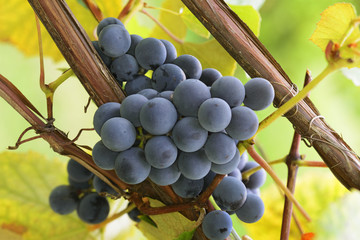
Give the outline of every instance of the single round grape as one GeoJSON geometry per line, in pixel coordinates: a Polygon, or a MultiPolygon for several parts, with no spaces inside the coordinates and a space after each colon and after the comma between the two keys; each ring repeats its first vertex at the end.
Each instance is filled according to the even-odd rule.
{"type": "Polygon", "coordinates": [[[49,199],[49,203],[52,210],[56,213],[63,215],[68,214],[72,212],[76,209],[78,201],[78,197],[77,196],[73,189],[69,186],[65,185],[60,185],[53,189],[50,194],[49,199]]]}
{"type": "Polygon", "coordinates": [[[146,142],[144,150],[146,159],[149,164],[154,167],[159,169],[166,168],[170,166],[175,162],[177,158],[178,152],[177,148],[173,142],[169,137],[165,136],[154,136],[146,142]]]}
{"type": "Polygon", "coordinates": [[[102,169],[106,170],[110,170],[114,169],[115,159],[117,156],[118,152],[116,152],[112,151],[105,146],[102,142],[103,141],[98,141],[94,146],[92,150],[92,157],[95,164],[102,169]]]}
{"type": "Polygon", "coordinates": [[[98,195],[98,193],[90,193],[86,195],[80,200],[80,201],[77,208],[77,213],[79,218],[83,221],[90,224],[97,224],[102,222],[107,218],[110,208],[109,204],[106,198],[98,195]]]}
{"type": "Polygon", "coordinates": [[[242,221],[246,223],[252,223],[256,222],[261,219],[264,213],[265,207],[263,202],[261,198],[258,196],[254,194],[248,193],[247,198],[245,202],[242,207],[237,210],[235,212],[238,218],[242,221]]]}
{"type": "Polygon", "coordinates": [[[210,212],[204,217],[204,219],[202,223],[202,229],[205,236],[211,240],[223,240],[227,238],[230,234],[232,230],[232,226],[233,226],[231,218],[229,214],[223,211],[219,210],[215,210],[210,212]]]}
{"type": "Polygon", "coordinates": [[[99,36],[101,31],[102,31],[103,28],[107,26],[112,24],[116,24],[120,25],[124,27],[124,25],[119,19],[112,17],[107,17],[100,21],[97,27],[97,36],[99,36]]]}
{"type": "Polygon", "coordinates": [[[140,121],[140,112],[141,108],[148,100],[145,96],[138,94],[132,94],[134,95],[127,96],[122,102],[120,109],[120,113],[122,117],[130,121],[134,126],[134,127],[138,127],[141,126],[140,121]]]}
{"type": "Polygon", "coordinates": [[[186,81],[182,81],[175,89],[173,95],[173,102],[177,109],[180,114],[184,116],[197,117],[199,107],[203,102],[211,97],[210,92],[207,86],[199,80],[195,79],[187,79],[186,81]]]}
{"type": "Polygon", "coordinates": [[[237,170],[237,165],[239,164],[240,160],[240,154],[238,149],[237,148],[234,157],[228,162],[224,164],[220,164],[212,163],[211,168],[212,171],[218,174],[230,174],[232,171],[237,170]]]}
{"type": "Polygon", "coordinates": [[[92,188],[92,186],[90,182],[90,180],[85,181],[81,182],[75,181],[68,176],[68,181],[70,186],[74,188],[76,190],[84,190],[92,188]]]}
{"type": "Polygon", "coordinates": [[[93,118],[93,125],[96,132],[100,135],[101,129],[104,123],[111,118],[118,117],[120,117],[120,108],[121,104],[116,102],[108,102],[106,103],[101,105],[96,111],[93,118]]]}
{"type": "Polygon", "coordinates": [[[244,203],[247,197],[247,191],[245,186],[239,179],[232,177],[225,177],[219,184],[215,189],[212,195],[215,201],[222,210],[230,211],[234,211],[240,208],[244,203]]]}
{"type": "Polygon", "coordinates": [[[129,49],[127,53],[128,54],[129,54],[135,57],[135,49],[138,43],[142,40],[144,39],[140,36],[135,34],[131,34],[130,36],[131,40],[131,44],[129,49]]]}
{"type": "Polygon", "coordinates": [[[221,77],[222,77],[222,74],[217,70],[213,68],[205,68],[207,69],[203,69],[202,72],[201,76],[199,80],[201,81],[208,86],[212,87],[211,86],[215,81],[221,77]]]}
{"type": "Polygon", "coordinates": [[[139,70],[139,66],[134,56],[128,54],[124,54],[114,59],[112,63],[111,62],[110,70],[113,75],[116,79],[116,80],[121,82],[124,81],[129,81],[133,80],[134,76],[137,75],[137,74],[139,70]]]}
{"type": "Polygon", "coordinates": [[[245,89],[242,83],[238,78],[230,76],[225,76],[216,80],[212,85],[210,90],[212,98],[213,97],[215,97],[220,98],[224,100],[228,103],[230,107],[233,107],[240,106],[243,102],[245,95],[245,89]]]}
{"type": "Polygon", "coordinates": [[[199,151],[187,153],[188,152],[181,152],[177,160],[178,165],[180,172],[181,170],[182,175],[189,179],[194,180],[196,180],[204,178],[209,172],[211,167],[211,163],[206,156],[204,150],[200,149],[199,151]]]}
{"type": "Polygon", "coordinates": [[[79,163],[73,159],[70,158],[67,165],[67,171],[70,178],[75,181],[80,182],[84,182],[89,180],[93,177],[93,173],[89,171],[89,170],[79,163]]]}
{"type": "Polygon", "coordinates": [[[159,40],[164,44],[167,53],[165,63],[170,63],[175,60],[177,56],[177,52],[175,47],[170,41],[162,39],[159,40]]]}
{"type": "Polygon", "coordinates": [[[231,110],[229,105],[223,100],[219,98],[210,98],[206,100],[200,105],[198,112],[198,118],[199,122],[202,127],[210,132],[219,132],[223,130],[227,127],[230,122],[231,118],[231,110]]]}
{"type": "Polygon", "coordinates": [[[134,125],[128,120],[124,118],[119,117],[115,117],[110,119],[105,122],[101,130],[101,138],[104,145],[109,149],[113,151],[118,152],[123,151],[130,148],[135,142],[136,138],[136,131],[134,125]]]}
{"type": "Polygon", "coordinates": [[[148,99],[152,99],[158,96],[159,92],[154,89],[150,88],[145,88],[147,89],[144,89],[138,92],[138,94],[142,95],[148,99]]]}
{"type": "Polygon", "coordinates": [[[150,70],[154,70],[165,62],[167,51],[166,53],[166,48],[163,43],[159,40],[155,38],[145,38],[138,43],[135,49],[135,56],[139,64],[145,69],[150,70]]]}
{"type": "Polygon", "coordinates": [[[275,96],[275,92],[273,87],[270,82],[265,79],[261,78],[252,78],[244,85],[245,89],[245,94],[244,105],[256,111],[258,110],[262,110],[266,108],[271,105],[275,96]]]}
{"type": "Polygon", "coordinates": [[[169,90],[174,90],[180,82],[184,81],[186,78],[185,74],[181,68],[174,64],[171,64],[167,63],[169,64],[164,64],[158,67],[154,72],[152,76],[152,87],[159,92],[169,90]]]}
{"type": "Polygon", "coordinates": [[[193,152],[197,151],[204,146],[208,136],[208,132],[201,127],[197,119],[193,117],[186,117],[179,120],[175,125],[172,131],[172,137],[175,144],[181,151],[186,152],[193,152]]]}
{"type": "Polygon", "coordinates": [[[226,133],[219,132],[217,133],[212,133],[207,140],[204,147],[205,151],[206,154],[210,161],[217,164],[224,164],[232,160],[235,155],[237,149],[235,143],[232,138],[225,134],[226,133]]]}
{"type": "Polygon", "coordinates": [[[133,147],[129,149],[120,153],[116,159],[115,164],[115,171],[118,177],[124,182],[130,184],[137,184],[143,182],[149,175],[151,169],[151,165],[147,162],[145,158],[144,152],[141,148],[133,147]]]}
{"type": "Polygon", "coordinates": [[[125,54],[128,50],[130,48],[131,40],[130,35],[123,25],[116,24],[112,24],[103,28],[100,33],[99,38],[99,44],[100,48],[107,56],[115,58],[125,54]]]}
{"type": "Polygon", "coordinates": [[[156,135],[162,135],[167,133],[171,131],[175,124],[177,120],[177,112],[173,104],[169,100],[162,98],[157,97],[152,99],[145,103],[141,109],[140,114],[140,121],[143,128],[151,134],[156,135]]]}
{"type": "Polygon", "coordinates": [[[127,95],[131,95],[137,93],[142,90],[145,89],[152,88],[151,81],[152,80],[148,77],[143,75],[136,75],[133,80],[127,82],[125,86],[125,91],[127,95]]]}
{"type": "MultiPolygon", "coordinates": [[[[243,183],[244,182],[246,187],[252,189],[261,187],[265,182],[266,180],[266,172],[262,167],[261,169],[250,175],[249,179],[243,179],[243,183]]],[[[244,172],[248,170],[259,166],[260,165],[256,162],[247,162],[242,170],[242,172],[244,172]]]]}
{"type": "Polygon", "coordinates": [[[174,91],[164,91],[159,93],[158,92],[158,97],[162,97],[172,102],[173,92],[174,91]]]}
{"type": "Polygon", "coordinates": [[[93,45],[100,57],[107,67],[110,67],[112,60],[112,58],[106,55],[102,52],[98,43],[98,41],[92,41],[93,45]]]}
{"type": "Polygon", "coordinates": [[[176,65],[177,65],[183,70],[185,74],[188,79],[199,79],[201,75],[202,71],[202,66],[199,60],[195,57],[191,55],[185,54],[180,56],[179,56],[171,62],[176,65]]]}
{"type": "Polygon", "coordinates": [[[236,107],[232,108],[232,117],[230,123],[226,129],[225,129],[228,134],[233,138],[242,141],[246,140],[252,137],[256,132],[258,128],[259,123],[258,118],[254,111],[247,107],[241,106],[236,107]]]}
{"type": "Polygon", "coordinates": [[[160,169],[152,167],[150,172],[149,177],[154,183],[160,186],[165,186],[170,185],[176,182],[180,177],[181,173],[178,167],[176,162],[169,166],[170,167],[160,169]]]}
{"type": "Polygon", "coordinates": [[[114,196],[117,196],[118,194],[114,189],[102,180],[97,176],[94,176],[93,181],[93,185],[97,193],[106,193],[110,194],[114,196]]]}
{"type": "Polygon", "coordinates": [[[202,179],[196,180],[192,180],[188,179],[182,175],[180,177],[175,183],[171,184],[171,186],[174,192],[179,196],[183,198],[193,198],[199,195],[202,190],[204,182],[204,180],[202,179]]]}

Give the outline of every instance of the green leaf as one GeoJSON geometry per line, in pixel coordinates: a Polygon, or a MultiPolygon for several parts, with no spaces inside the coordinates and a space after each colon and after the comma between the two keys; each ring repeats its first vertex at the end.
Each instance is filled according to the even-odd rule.
{"type": "Polygon", "coordinates": [[[243,20],[256,36],[259,36],[260,30],[260,26],[261,18],[259,12],[256,10],[255,10],[253,6],[245,5],[229,5],[234,12],[243,20]]]}
{"type": "Polygon", "coordinates": [[[188,29],[197,34],[207,39],[211,36],[209,32],[202,24],[192,13],[188,8],[184,8],[180,16],[182,16],[181,17],[188,29]]]}
{"type": "Polygon", "coordinates": [[[38,154],[33,152],[24,153],[6,152],[0,153],[0,174],[0,239],[13,239],[6,237],[11,234],[21,238],[18,239],[72,239],[76,240],[81,239],[94,239],[89,232],[86,224],[79,220],[75,213],[68,215],[58,215],[51,210],[48,203],[48,198],[52,189],[58,185],[67,184],[65,164],[57,160],[49,160],[38,154]]]}
{"type": "MultiPolygon", "coordinates": [[[[152,220],[152,221],[156,223],[157,227],[145,221],[141,221],[137,226],[142,232],[149,240],[172,240],[176,239],[181,240],[190,240],[197,226],[195,221],[191,221],[186,218],[181,214],[177,212],[172,213],[162,214],[149,216],[152,220]]],[[[165,205],[156,200],[150,199],[150,205],[153,207],[158,207],[165,205]]]]}

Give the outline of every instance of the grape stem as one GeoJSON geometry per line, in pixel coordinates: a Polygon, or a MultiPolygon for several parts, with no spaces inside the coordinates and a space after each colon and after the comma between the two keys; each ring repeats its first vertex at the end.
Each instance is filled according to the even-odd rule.
{"type": "Polygon", "coordinates": [[[257,132],[253,138],[261,131],[268,126],[277,119],[283,115],[296,105],[298,102],[305,98],[310,91],[316,86],[327,76],[334,71],[339,68],[339,65],[329,64],[320,74],[302,89],[298,94],[282,105],[274,112],[264,119],[259,125],[257,132]]]}
{"type": "MultiPolygon", "coordinates": [[[[253,174],[263,168],[260,166],[256,166],[258,167],[251,168],[247,170],[242,173],[242,179],[245,180],[247,179],[253,174]]],[[[273,165],[281,163],[285,163],[286,159],[286,157],[283,157],[283,158],[276,160],[268,162],[269,165],[273,165]]]]}
{"type": "Polygon", "coordinates": [[[99,22],[103,19],[103,15],[101,10],[94,1],[88,0],[83,0],[83,1],[90,11],[96,20],[99,22]]]}
{"type": "Polygon", "coordinates": [[[276,174],[274,170],[271,167],[255,150],[253,145],[250,145],[247,149],[247,150],[250,155],[260,166],[264,168],[264,169],[272,178],[284,193],[298,209],[305,218],[309,221],[311,221],[310,217],[303,208],[298,202],[293,195],[276,174]]]}

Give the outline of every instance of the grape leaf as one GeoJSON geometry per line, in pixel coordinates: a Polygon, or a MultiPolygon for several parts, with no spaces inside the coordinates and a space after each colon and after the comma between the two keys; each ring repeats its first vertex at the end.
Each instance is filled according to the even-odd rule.
{"type": "MultiPolygon", "coordinates": [[[[38,56],[39,52],[35,19],[35,15],[31,7],[27,1],[17,0],[8,1],[6,0],[0,0],[0,41],[8,42],[14,45],[26,55],[29,56],[38,56]]],[[[78,0],[68,0],[67,3],[75,16],[83,27],[91,39],[95,39],[94,34],[94,30],[98,23],[89,10],[79,3],[78,0]]],[[[57,61],[63,59],[62,55],[49,35],[42,25],[42,37],[43,41],[44,55],[52,58],[57,61]]],[[[96,1],[103,13],[104,17],[111,16],[117,17],[121,9],[122,1],[97,0],[96,1]]]]}
{"type": "Polygon", "coordinates": [[[256,36],[259,36],[260,30],[260,26],[261,18],[259,13],[253,6],[245,5],[229,5],[234,12],[242,19],[253,32],[256,36]]]}
{"type": "Polygon", "coordinates": [[[94,239],[89,232],[86,224],[79,220],[75,213],[65,216],[54,213],[50,208],[48,202],[48,198],[52,189],[58,185],[63,184],[67,184],[65,164],[57,160],[51,161],[36,153],[32,152],[23,153],[5,152],[0,153],[0,174],[0,239],[51,239],[55,237],[58,239],[94,239]],[[9,238],[11,234],[15,238],[9,238]]]}
{"type": "Polygon", "coordinates": [[[188,8],[183,8],[183,10],[180,16],[187,27],[188,29],[201,36],[208,39],[211,36],[209,32],[201,23],[192,13],[188,8]]]}
{"type": "Polygon", "coordinates": [[[254,9],[259,10],[262,6],[264,4],[265,0],[225,0],[226,3],[232,5],[250,5],[254,7],[254,9]]]}
{"type": "MultiPolygon", "coordinates": [[[[149,240],[172,240],[176,239],[181,240],[191,240],[194,232],[197,226],[195,221],[191,221],[186,218],[178,212],[171,213],[156,215],[148,216],[156,223],[157,227],[145,221],[141,221],[137,226],[142,232],[149,240]]],[[[150,205],[153,207],[158,207],[165,205],[156,200],[150,199],[150,205]]]]}

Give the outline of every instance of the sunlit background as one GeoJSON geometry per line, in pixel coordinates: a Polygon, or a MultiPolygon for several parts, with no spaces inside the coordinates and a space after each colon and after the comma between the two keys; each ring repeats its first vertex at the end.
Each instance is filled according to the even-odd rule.
{"type": "MultiPolygon", "coordinates": [[[[331,0],[295,0],[291,1],[281,0],[252,1],[231,0],[232,4],[251,2],[258,7],[262,5],[259,10],[261,17],[260,39],[296,85],[302,87],[306,70],[309,69],[314,77],[327,65],[322,50],[309,40],[324,9],[338,1],[331,0]]],[[[327,168],[300,168],[296,197],[313,218],[312,222],[308,223],[297,213],[304,231],[314,232],[317,239],[359,239],[360,235],[358,226],[360,213],[359,196],[348,192],[337,182],[327,168]]],[[[343,137],[356,153],[360,153],[360,89],[339,71],[327,77],[312,93],[310,97],[328,124],[343,137]]],[[[9,42],[0,42],[0,73],[12,82],[42,113],[46,115],[46,105],[45,96],[39,86],[39,59],[37,55],[29,56],[25,55],[9,42]]],[[[88,95],[75,77],[71,77],[55,92],[54,107],[55,126],[67,133],[70,138],[74,138],[81,128],[92,128],[92,116],[97,107],[91,103],[86,114],[84,108],[88,101],[88,95]]],[[[268,177],[266,184],[261,190],[266,209],[264,218],[257,223],[250,225],[236,224],[239,235],[247,234],[254,239],[279,239],[283,199],[273,181],[268,177]]],[[[258,144],[264,151],[268,160],[276,160],[284,157],[289,151],[294,130],[288,119],[279,119],[257,137],[258,144]]],[[[53,187],[60,184],[66,184],[66,176],[65,165],[68,158],[57,154],[50,147],[48,143],[40,138],[20,146],[14,153],[25,153],[21,156],[40,156],[56,163],[50,172],[57,173],[62,176],[47,184],[53,187]]],[[[6,151],[7,147],[15,144],[19,136],[29,125],[25,120],[2,99],[0,99],[1,116],[0,121],[0,150],[6,151]]],[[[45,61],[45,78],[48,83],[60,76],[63,69],[69,67],[64,60],[55,61],[46,56],[45,61]]],[[[155,24],[143,15],[138,15],[139,33],[134,23],[129,31],[146,37],[155,24]]],[[[95,132],[83,132],[77,143],[81,145],[93,146],[99,139],[95,132]]],[[[315,151],[302,143],[300,153],[305,154],[307,160],[317,161],[321,160],[315,151]]],[[[140,235],[126,225],[122,232],[128,232],[128,235],[117,236],[116,239],[139,239],[140,235]]],[[[286,165],[276,165],[274,167],[279,176],[286,182],[286,165]]],[[[16,7],[9,16],[0,16],[0,24],[10,23],[5,18],[17,18],[16,7]]],[[[301,239],[298,229],[293,225],[291,239],[301,239]]],[[[275,109],[272,107],[258,114],[261,120],[275,109]]],[[[36,31],[22,36],[37,41],[36,31]]],[[[148,0],[149,5],[160,6],[163,1],[148,0]]],[[[360,2],[355,0],[350,2],[360,11],[360,2]]],[[[35,17],[27,19],[26,27],[30,22],[35,25],[35,17]]],[[[34,131],[29,131],[24,138],[35,136],[34,131]]],[[[159,16],[159,10],[150,10],[154,16],[159,16]]],[[[241,80],[246,83],[245,75],[240,73],[241,80]]],[[[0,194],[0,202],[8,197],[0,194]]],[[[4,213],[0,208],[0,224],[4,213]]],[[[26,159],[18,161],[23,165],[27,164],[26,159]]],[[[36,164],[36,160],[32,158],[31,163],[36,164]]],[[[0,5],[7,1],[0,0],[0,5]]]]}

